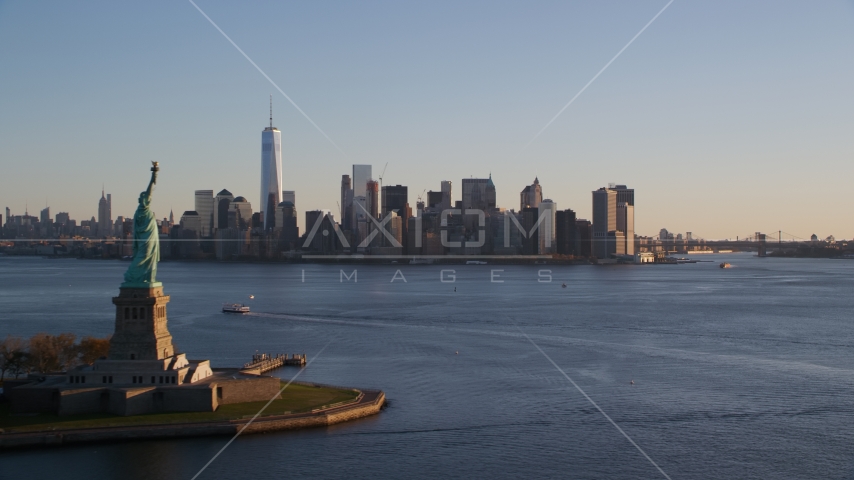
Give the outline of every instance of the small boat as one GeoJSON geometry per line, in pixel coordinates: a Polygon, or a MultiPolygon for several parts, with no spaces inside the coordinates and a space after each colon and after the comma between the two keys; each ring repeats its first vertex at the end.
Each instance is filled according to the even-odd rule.
{"type": "Polygon", "coordinates": [[[487,263],[486,261],[468,260],[467,262],[466,260],[466,265],[486,265],[487,263]]]}
{"type": "Polygon", "coordinates": [[[242,314],[250,312],[250,307],[243,304],[232,303],[224,303],[221,310],[225,313],[238,313],[242,314]]]}
{"type": "Polygon", "coordinates": [[[731,268],[731,264],[726,262],[724,262],[719,265],[719,267],[722,269],[731,268]]]}
{"type": "Polygon", "coordinates": [[[566,283],[562,283],[561,287],[563,288],[567,288],[567,287],[566,283]]]}

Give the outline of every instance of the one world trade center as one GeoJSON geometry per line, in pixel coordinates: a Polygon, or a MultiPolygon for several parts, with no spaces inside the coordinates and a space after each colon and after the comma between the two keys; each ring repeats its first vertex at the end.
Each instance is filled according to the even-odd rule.
{"type": "Polygon", "coordinates": [[[282,169],[281,132],[272,125],[272,95],[270,102],[270,124],[262,133],[261,187],[260,189],[261,201],[258,209],[262,212],[264,230],[274,229],[275,225],[275,210],[281,201],[282,189],[282,169]]]}

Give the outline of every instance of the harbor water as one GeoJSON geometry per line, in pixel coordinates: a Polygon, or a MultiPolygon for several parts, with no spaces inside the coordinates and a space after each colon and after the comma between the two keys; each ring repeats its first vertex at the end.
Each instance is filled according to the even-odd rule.
{"type": "MultiPolygon", "coordinates": [[[[157,275],[171,299],[168,308],[169,327],[178,350],[195,359],[210,359],[213,367],[241,367],[255,353],[307,353],[308,367],[282,367],[269,374],[305,381],[385,390],[390,406],[377,416],[327,428],[239,437],[198,478],[601,478],[616,479],[665,478],[652,462],[673,479],[740,478],[775,479],[854,478],[854,260],[758,258],[750,254],[699,255],[695,264],[626,266],[464,265],[323,265],[162,262],[157,275]],[[249,315],[222,314],[224,302],[250,305],[249,315]],[[601,412],[605,412],[638,447],[632,444],[601,412]]],[[[113,332],[114,312],[111,297],[116,295],[128,262],[0,256],[0,335],[28,336],[40,332],[103,336],[113,332]]],[[[230,440],[222,436],[75,446],[55,449],[0,452],[0,478],[126,479],[191,478],[230,440]]]]}

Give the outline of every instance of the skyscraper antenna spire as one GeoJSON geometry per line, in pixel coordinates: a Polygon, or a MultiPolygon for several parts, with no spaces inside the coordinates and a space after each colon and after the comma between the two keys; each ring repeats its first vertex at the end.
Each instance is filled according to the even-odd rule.
{"type": "Polygon", "coordinates": [[[272,94],[270,94],[270,126],[271,130],[273,128],[272,119],[272,94]]]}

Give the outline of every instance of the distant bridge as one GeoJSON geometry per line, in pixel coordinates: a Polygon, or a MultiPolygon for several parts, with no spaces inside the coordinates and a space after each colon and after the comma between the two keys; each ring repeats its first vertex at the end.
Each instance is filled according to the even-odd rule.
{"type": "Polygon", "coordinates": [[[675,239],[668,238],[662,239],[658,236],[652,237],[646,242],[642,241],[636,245],[639,251],[657,251],[671,253],[690,253],[697,250],[716,251],[724,250],[745,251],[757,251],[759,256],[765,256],[769,250],[794,250],[810,241],[779,230],[771,234],[757,232],[743,236],[737,236],[735,240],[731,239],[717,240],[709,240],[698,237],[675,239]]]}

